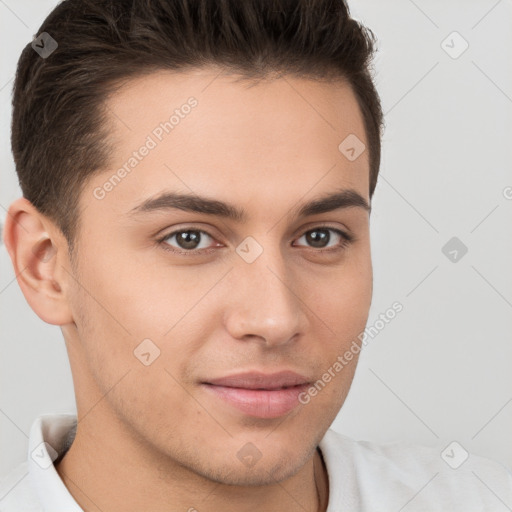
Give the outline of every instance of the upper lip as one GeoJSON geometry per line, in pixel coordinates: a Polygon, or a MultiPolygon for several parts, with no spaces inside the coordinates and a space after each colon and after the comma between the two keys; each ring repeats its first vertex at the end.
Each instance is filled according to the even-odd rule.
{"type": "Polygon", "coordinates": [[[276,389],[286,387],[308,384],[310,381],[302,375],[293,371],[287,370],[269,374],[253,371],[251,372],[241,373],[210,380],[204,383],[208,384],[220,386],[253,389],[276,389]]]}

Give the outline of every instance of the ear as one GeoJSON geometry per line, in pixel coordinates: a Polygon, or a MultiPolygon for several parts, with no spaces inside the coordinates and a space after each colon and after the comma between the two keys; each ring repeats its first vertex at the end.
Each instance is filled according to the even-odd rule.
{"type": "Polygon", "coordinates": [[[10,205],[7,215],[4,230],[4,241],[12,262],[18,283],[27,301],[36,314],[45,322],[55,325],[61,325],[73,322],[67,294],[71,271],[70,266],[67,241],[55,224],[42,214],[25,198],[19,198],[10,205]]]}

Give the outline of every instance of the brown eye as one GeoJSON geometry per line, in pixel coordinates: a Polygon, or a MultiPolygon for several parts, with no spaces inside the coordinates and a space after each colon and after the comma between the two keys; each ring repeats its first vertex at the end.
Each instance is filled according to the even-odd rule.
{"type": "Polygon", "coordinates": [[[180,249],[186,251],[193,251],[208,248],[211,243],[208,239],[213,239],[206,231],[191,229],[186,229],[172,232],[161,239],[161,242],[177,249],[180,249]]]}
{"type": "Polygon", "coordinates": [[[305,235],[307,243],[314,247],[318,247],[323,248],[329,243],[331,236],[328,229],[316,229],[315,230],[307,232],[305,235]]]}
{"type": "Polygon", "coordinates": [[[319,249],[331,249],[342,248],[349,244],[352,239],[352,237],[337,229],[325,227],[318,227],[304,233],[298,240],[304,239],[306,246],[319,249]]]}

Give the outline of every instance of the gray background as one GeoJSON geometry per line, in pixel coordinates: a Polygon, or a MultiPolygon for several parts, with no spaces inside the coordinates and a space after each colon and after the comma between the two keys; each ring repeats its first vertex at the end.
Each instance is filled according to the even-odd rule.
{"type": "MultiPolygon", "coordinates": [[[[371,217],[374,295],[368,326],[398,300],[405,308],[368,343],[362,353],[354,384],[332,428],[354,438],[383,442],[400,439],[438,447],[440,452],[455,439],[467,451],[493,458],[512,468],[512,342],[512,229],[512,0],[359,0],[350,2],[352,13],[372,29],[380,42],[375,65],[377,86],[382,98],[387,126],[383,141],[383,159],[371,217]],[[453,236],[469,249],[454,262],[441,251],[453,236]],[[470,47],[460,56],[466,40],[470,47]]],[[[0,247],[0,477],[26,458],[27,438],[33,419],[42,413],[75,411],[73,388],[64,342],[59,328],[43,323],[28,306],[17,284],[5,246],[0,247]]],[[[15,66],[21,50],[36,34],[38,27],[57,2],[50,0],[0,0],[0,130],[0,216],[3,223],[9,203],[20,195],[9,145],[10,97],[15,66]]]]}

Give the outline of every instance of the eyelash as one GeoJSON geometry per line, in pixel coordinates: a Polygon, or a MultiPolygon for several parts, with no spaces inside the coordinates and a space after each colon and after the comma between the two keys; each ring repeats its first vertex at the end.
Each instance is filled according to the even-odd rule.
{"type": "MultiPolygon", "coordinates": [[[[190,231],[195,231],[206,235],[215,240],[215,237],[206,231],[201,229],[197,229],[193,227],[187,227],[189,228],[173,231],[157,239],[158,244],[165,250],[178,255],[193,256],[203,254],[209,254],[217,248],[197,249],[185,250],[181,251],[171,247],[166,241],[167,240],[177,234],[190,231]]],[[[327,252],[337,252],[345,249],[355,240],[354,236],[332,227],[319,225],[302,233],[298,238],[301,238],[308,233],[319,230],[325,230],[334,232],[342,238],[341,242],[335,247],[316,249],[313,247],[308,247],[318,253],[327,252]]]]}

